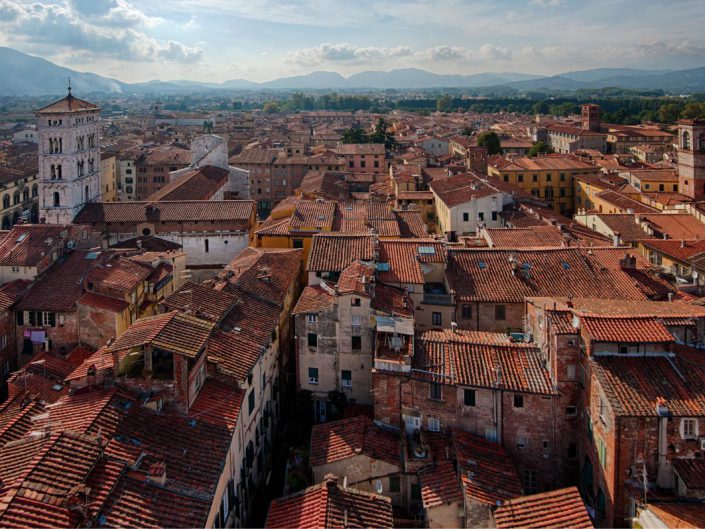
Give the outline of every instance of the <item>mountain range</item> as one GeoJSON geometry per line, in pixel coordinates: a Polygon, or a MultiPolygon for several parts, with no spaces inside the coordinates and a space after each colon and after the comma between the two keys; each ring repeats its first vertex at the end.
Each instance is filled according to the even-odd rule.
{"type": "Polygon", "coordinates": [[[28,55],[13,49],[0,47],[0,70],[7,73],[0,78],[0,96],[46,96],[64,94],[70,77],[75,93],[85,94],[94,93],[117,94],[182,93],[199,91],[234,90],[333,89],[339,90],[360,89],[403,89],[509,87],[518,91],[551,90],[571,91],[581,89],[612,87],[635,89],[654,89],[676,94],[705,92],[705,67],[686,70],[644,70],[624,68],[604,68],[567,72],[553,76],[546,76],[508,72],[497,73],[489,72],[468,75],[438,74],[415,68],[399,69],[388,71],[367,71],[344,77],[336,72],[316,71],[305,75],[281,78],[266,82],[258,83],[242,79],[229,80],[221,83],[186,80],[164,81],[157,80],[140,83],[128,83],[95,74],[78,72],[38,57],[28,55]]]}

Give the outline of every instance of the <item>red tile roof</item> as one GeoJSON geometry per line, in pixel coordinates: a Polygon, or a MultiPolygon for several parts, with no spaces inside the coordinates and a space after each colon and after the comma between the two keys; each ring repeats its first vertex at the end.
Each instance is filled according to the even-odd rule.
{"type": "Polygon", "coordinates": [[[699,503],[650,503],[647,508],[670,528],[675,529],[701,529],[705,518],[705,504],[699,503]]]}
{"type": "Polygon", "coordinates": [[[315,285],[317,286],[309,286],[305,287],[296,305],[292,311],[292,314],[310,313],[317,312],[333,307],[335,304],[335,297],[321,286],[315,285]]]}
{"type": "Polygon", "coordinates": [[[314,425],[311,436],[310,457],[310,463],[312,467],[323,465],[351,458],[359,454],[397,466],[401,468],[401,452],[399,434],[375,425],[369,417],[363,416],[359,416],[351,418],[314,425]]]}
{"type": "Polygon", "coordinates": [[[98,106],[92,103],[80,99],[73,96],[69,93],[68,96],[60,100],[54,102],[36,111],[37,114],[61,113],[81,111],[93,111],[100,110],[98,106]]]}
{"type": "Polygon", "coordinates": [[[148,201],[158,201],[165,200],[169,201],[188,200],[210,200],[228,181],[229,173],[227,169],[207,165],[187,172],[181,175],[148,197],[148,201]]]}
{"type": "Polygon", "coordinates": [[[605,316],[597,316],[581,315],[580,320],[581,331],[589,340],[599,342],[646,343],[674,342],[675,338],[667,329],[663,321],[655,317],[605,316]]]}
{"type": "Polygon", "coordinates": [[[502,192],[493,186],[491,181],[484,180],[477,175],[471,173],[467,173],[430,181],[429,186],[433,192],[447,207],[451,208],[478,198],[485,197],[502,192]]]}
{"type": "Polygon", "coordinates": [[[450,461],[443,461],[428,468],[420,470],[418,475],[422,498],[423,507],[426,509],[441,505],[453,503],[461,503],[463,500],[463,494],[461,489],[460,480],[454,464],[450,461]]]}
{"type": "Polygon", "coordinates": [[[337,209],[334,201],[316,201],[300,201],[296,206],[289,225],[290,230],[295,231],[305,231],[326,230],[331,231],[337,209]]]}
{"type": "Polygon", "coordinates": [[[536,226],[524,228],[488,228],[483,231],[490,247],[508,249],[555,247],[560,247],[565,244],[565,240],[561,232],[556,227],[550,226],[536,226]]]}
{"type": "Polygon", "coordinates": [[[705,416],[705,366],[682,358],[650,357],[593,356],[590,361],[593,372],[604,391],[616,416],[656,416],[656,399],[661,398],[665,399],[671,415],[685,417],[705,416]]]}
{"type": "Polygon", "coordinates": [[[674,458],[671,461],[675,471],[676,471],[685,484],[688,489],[705,489],[705,460],[701,459],[685,458],[674,458]]]}
{"type": "Polygon", "coordinates": [[[446,262],[446,252],[442,243],[432,239],[399,239],[397,240],[380,240],[379,245],[379,263],[386,263],[390,266],[388,271],[378,269],[378,277],[383,282],[397,284],[409,283],[420,284],[425,282],[421,263],[432,263],[441,264],[446,262]]]}
{"type": "Polygon", "coordinates": [[[46,256],[62,246],[62,239],[68,238],[66,226],[17,224],[0,240],[0,266],[20,266],[33,267],[39,264],[41,260],[47,258],[48,263],[53,260],[51,255],[46,256]]]}
{"type": "Polygon", "coordinates": [[[265,525],[266,529],[281,529],[295,527],[302,529],[340,529],[393,528],[392,504],[389,498],[375,494],[363,492],[351,488],[343,489],[338,486],[336,477],[330,476],[323,482],[295,494],[272,501],[265,525]]]}
{"type": "Polygon", "coordinates": [[[599,297],[607,299],[630,299],[665,298],[672,289],[667,283],[648,271],[650,266],[641,256],[634,256],[635,268],[624,267],[619,263],[625,256],[625,248],[559,248],[535,250],[481,249],[450,249],[448,253],[448,267],[446,275],[450,286],[461,301],[482,301],[516,303],[522,302],[526,297],[545,296],[564,296],[568,294],[578,297],[599,297]],[[510,259],[513,255],[518,270],[513,273],[514,267],[510,259]]]}
{"type": "Polygon", "coordinates": [[[480,437],[455,429],[452,433],[452,444],[457,463],[461,481],[465,495],[470,499],[486,504],[493,505],[521,495],[522,491],[521,484],[515,464],[509,456],[499,444],[491,443],[480,437]]]}
{"type": "Polygon", "coordinates": [[[169,310],[179,310],[183,312],[191,313],[199,318],[215,322],[220,322],[240,300],[237,295],[221,290],[216,290],[206,285],[188,281],[182,285],[179,289],[164,299],[161,304],[169,310]]]}
{"type": "Polygon", "coordinates": [[[550,528],[561,529],[592,529],[593,525],[583,501],[575,486],[543,493],[507,500],[493,512],[493,518],[497,529],[513,529],[517,528],[536,529],[550,528]]]}
{"type": "Polygon", "coordinates": [[[87,203],[74,220],[75,224],[123,223],[130,224],[149,222],[157,223],[161,222],[228,221],[234,224],[242,225],[244,229],[251,229],[250,222],[255,210],[255,202],[250,200],[206,201],[185,201],[135,202],[121,202],[87,203]]]}
{"type": "Polygon", "coordinates": [[[90,292],[86,292],[78,300],[78,304],[87,306],[115,313],[121,313],[130,306],[126,301],[90,292]]]}
{"type": "Polygon", "coordinates": [[[372,236],[367,234],[363,235],[353,235],[342,233],[326,233],[313,236],[306,270],[316,272],[328,271],[339,272],[346,268],[354,260],[371,261],[375,256],[375,250],[372,236]]]}

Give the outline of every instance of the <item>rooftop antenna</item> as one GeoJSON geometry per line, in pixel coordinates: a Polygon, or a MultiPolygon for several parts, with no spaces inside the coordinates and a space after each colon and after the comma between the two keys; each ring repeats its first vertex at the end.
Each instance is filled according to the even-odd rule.
{"type": "Polygon", "coordinates": [[[71,94],[71,80],[69,75],[68,82],[68,95],[70,98],[71,94]]]}

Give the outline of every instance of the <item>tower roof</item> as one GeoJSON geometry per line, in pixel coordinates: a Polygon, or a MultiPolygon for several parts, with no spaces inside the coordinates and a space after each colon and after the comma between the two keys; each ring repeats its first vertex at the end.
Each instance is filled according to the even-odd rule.
{"type": "Polygon", "coordinates": [[[71,93],[71,88],[69,87],[68,95],[64,98],[48,105],[40,109],[36,112],[37,114],[60,113],[90,110],[100,110],[97,105],[75,97],[71,93]]]}

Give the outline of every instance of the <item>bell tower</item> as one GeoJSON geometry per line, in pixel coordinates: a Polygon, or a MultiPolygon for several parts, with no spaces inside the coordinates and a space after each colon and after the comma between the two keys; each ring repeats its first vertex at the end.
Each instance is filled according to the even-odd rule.
{"type": "Polygon", "coordinates": [[[697,201],[705,201],[705,119],[685,119],[678,122],[678,136],[677,143],[679,186],[679,192],[697,201]]]}
{"type": "Polygon", "coordinates": [[[40,222],[55,224],[69,224],[87,202],[98,200],[100,196],[100,110],[95,104],[73,97],[69,83],[68,96],[41,109],[36,112],[39,143],[38,148],[38,167],[40,186],[40,222]]]}

